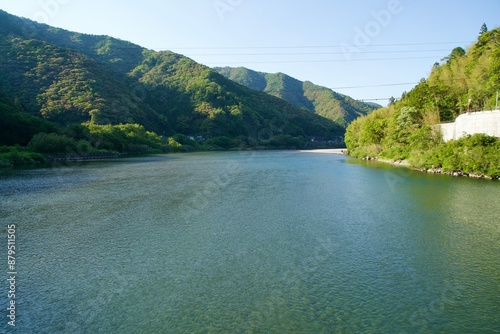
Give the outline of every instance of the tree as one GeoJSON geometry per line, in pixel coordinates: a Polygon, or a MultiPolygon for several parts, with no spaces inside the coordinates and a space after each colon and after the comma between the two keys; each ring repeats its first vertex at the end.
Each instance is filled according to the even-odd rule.
{"type": "Polygon", "coordinates": [[[488,29],[486,24],[484,22],[483,25],[482,25],[480,30],[480,34],[479,34],[480,36],[489,31],[488,30],[488,29]]]}
{"type": "Polygon", "coordinates": [[[400,111],[399,115],[397,117],[396,121],[397,127],[397,131],[405,131],[412,130],[416,127],[420,127],[422,119],[422,115],[416,108],[412,107],[403,107],[400,111]]]}
{"type": "Polygon", "coordinates": [[[450,55],[442,59],[442,61],[446,61],[446,64],[451,64],[451,63],[454,59],[462,57],[466,55],[466,51],[461,47],[457,47],[453,49],[450,55]]]}
{"type": "Polygon", "coordinates": [[[39,133],[32,138],[28,145],[29,149],[35,152],[44,153],[70,153],[75,151],[77,147],[77,143],[74,139],[67,136],[53,133],[39,133]]]}

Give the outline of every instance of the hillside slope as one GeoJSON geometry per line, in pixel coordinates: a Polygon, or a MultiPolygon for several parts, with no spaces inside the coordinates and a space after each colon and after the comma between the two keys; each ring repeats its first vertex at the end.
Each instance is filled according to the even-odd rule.
{"type": "Polygon", "coordinates": [[[439,128],[434,126],[440,122],[454,120],[456,116],[469,110],[469,100],[471,111],[495,109],[496,94],[500,89],[500,28],[481,34],[476,43],[466,50],[457,47],[440,63],[436,63],[428,79],[424,79],[411,91],[403,95],[401,100],[387,108],[380,109],[351,123],[347,129],[345,140],[351,154],[358,157],[380,157],[395,160],[407,159],[415,167],[437,171],[485,175],[496,178],[500,177],[500,138],[480,134],[444,143],[439,128]]]}
{"type": "Polygon", "coordinates": [[[378,107],[373,105],[357,101],[345,95],[339,94],[328,88],[316,85],[309,81],[303,82],[282,73],[273,74],[254,71],[243,67],[234,68],[228,67],[219,67],[214,69],[226,77],[243,85],[249,88],[265,92],[269,94],[283,99],[291,103],[300,108],[308,110],[332,120],[340,125],[345,126],[358,117],[366,115],[378,107]]]}
{"type": "Polygon", "coordinates": [[[189,135],[199,135],[209,138],[221,136],[261,139],[278,135],[335,137],[343,134],[344,130],[329,120],[296,107],[285,101],[237,84],[205,66],[199,64],[184,56],[170,52],[154,52],[128,42],[105,36],[86,35],[52,27],[14,16],[0,10],[0,93],[12,101],[16,100],[22,111],[34,116],[40,116],[53,123],[65,126],[89,121],[96,124],[138,123],[159,134],[170,135],[178,133],[189,135]]]}

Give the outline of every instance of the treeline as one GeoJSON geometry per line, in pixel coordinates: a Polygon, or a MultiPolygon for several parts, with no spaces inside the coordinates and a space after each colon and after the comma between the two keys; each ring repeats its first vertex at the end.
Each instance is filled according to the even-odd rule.
{"type": "Polygon", "coordinates": [[[494,109],[495,105],[496,92],[500,90],[500,30],[496,29],[489,32],[483,30],[476,43],[466,51],[460,48],[455,48],[448,57],[444,58],[441,63],[435,64],[429,78],[420,82],[413,90],[403,95],[401,99],[388,107],[380,109],[351,123],[346,132],[345,141],[351,155],[358,157],[376,157],[394,160],[407,160],[413,167],[444,172],[476,173],[495,178],[500,177],[500,139],[479,134],[444,143],[440,129],[436,125],[443,121],[452,121],[460,114],[467,111],[486,110],[494,109]]]}
{"type": "Polygon", "coordinates": [[[26,146],[17,145],[13,146],[0,146],[0,167],[7,167],[29,165],[43,165],[55,159],[69,160],[116,156],[123,153],[132,154],[139,153],[162,153],[162,141],[161,137],[151,132],[146,131],[142,125],[135,124],[117,125],[105,125],[101,126],[90,123],[85,123],[81,125],[75,125],[65,128],[56,128],[57,132],[40,132],[34,135],[26,146]]]}
{"type": "MultiPolygon", "coordinates": [[[[0,168],[31,165],[44,165],[54,160],[82,160],[98,157],[111,157],[123,154],[150,154],[199,151],[213,151],[243,149],[298,149],[306,146],[306,140],[303,136],[294,137],[290,135],[278,135],[259,140],[243,136],[232,138],[224,136],[219,136],[206,139],[201,136],[194,137],[181,134],[177,134],[170,137],[164,137],[146,130],[144,126],[137,124],[99,125],[89,122],[63,128],[51,124],[47,128],[45,123],[39,124],[39,118],[29,116],[25,124],[27,129],[32,129],[32,133],[38,130],[50,130],[36,133],[31,138],[24,146],[20,145],[9,146],[13,138],[22,134],[22,127],[11,132],[0,141],[0,168]]],[[[23,119],[25,113],[19,113],[18,118],[23,119]]],[[[23,136],[29,136],[27,131],[23,136]]]]}

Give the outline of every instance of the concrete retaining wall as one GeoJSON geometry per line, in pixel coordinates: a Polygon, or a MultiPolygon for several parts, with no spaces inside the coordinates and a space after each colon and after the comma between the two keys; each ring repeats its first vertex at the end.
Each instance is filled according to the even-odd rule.
{"type": "Polygon", "coordinates": [[[500,111],[496,110],[497,111],[489,111],[461,114],[454,123],[440,124],[441,129],[444,141],[455,140],[460,138],[467,134],[472,135],[478,133],[483,133],[492,136],[500,137],[500,111]]]}

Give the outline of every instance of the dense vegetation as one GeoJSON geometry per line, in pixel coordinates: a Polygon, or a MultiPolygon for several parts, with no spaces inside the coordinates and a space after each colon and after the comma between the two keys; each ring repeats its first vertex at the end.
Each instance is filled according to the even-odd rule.
{"type": "Polygon", "coordinates": [[[345,140],[351,154],[357,157],[379,157],[394,160],[407,160],[415,167],[426,169],[441,169],[446,172],[460,171],[468,174],[473,172],[493,177],[500,177],[500,139],[479,134],[443,144],[441,133],[435,125],[442,121],[450,121],[460,114],[468,110],[469,99],[471,99],[471,110],[490,110],[495,108],[496,92],[500,90],[500,30],[496,29],[489,32],[483,31],[475,44],[466,51],[460,48],[454,49],[449,56],[442,60],[441,64],[435,64],[428,80],[423,79],[413,90],[402,96],[401,100],[386,108],[379,109],[367,116],[357,119],[347,129],[345,140]]]}
{"type": "Polygon", "coordinates": [[[269,94],[283,99],[293,104],[299,108],[305,109],[332,120],[338,124],[345,127],[349,123],[360,116],[366,115],[375,109],[381,106],[359,102],[349,97],[335,92],[328,88],[316,85],[308,81],[302,82],[285,74],[279,73],[274,74],[258,72],[242,67],[236,68],[224,67],[222,68],[215,68],[220,74],[249,88],[265,92],[269,94]]]}
{"type": "Polygon", "coordinates": [[[16,165],[21,162],[10,158],[13,152],[26,155],[30,149],[43,154],[65,153],[102,153],[103,149],[112,152],[156,152],[201,149],[303,147],[313,138],[322,138],[325,143],[342,137],[346,129],[332,121],[267,94],[249,89],[226,78],[216,72],[181,55],[170,52],[155,52],[124,41],[105,36],[93,36],[70,32],[16,17],[0,10],[0,145],[5,146],[0,153],[4,164],[7,159],[16,165]]]}

